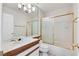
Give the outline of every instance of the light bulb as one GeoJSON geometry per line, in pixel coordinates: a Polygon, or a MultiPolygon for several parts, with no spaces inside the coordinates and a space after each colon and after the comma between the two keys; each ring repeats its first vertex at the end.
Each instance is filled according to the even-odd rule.
{"type": "Polygon", "coordinates": [[[30,10],[29,8],[28,13],[31,13],[31,9],[30,10]]]}
{"type": "Polygon", "coordinates": [[[19,8],[23,7],[22,6],[19,2],[18,7],[19,8]]]}
{"type": "Polygon", "coordinates": [[[23,10],[26,11],[27,11],[27,8],[24,6],[23,10]]]}
{"type": "Polygon", "coordinates": [[[32,7],[32,11],[35,11],[36,8],[34,7],[32,7]]]}
{"type": "Polygon", "coordinates": [[[22,3],[22,5],[26,5],[26,3],[22,3]]]}
{"type": "Polygon", "coordinates": [[[31,8],[31,4],[26,5],[29,7],[27,8],[31,8]]]}

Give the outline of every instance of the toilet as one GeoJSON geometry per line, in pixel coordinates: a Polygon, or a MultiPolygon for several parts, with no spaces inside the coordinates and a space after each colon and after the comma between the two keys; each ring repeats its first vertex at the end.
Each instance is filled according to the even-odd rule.
{"type": "Polygon", "coordinates": [[[49,50],[49,45],[45,43],[41,43],[40,46],[40,51],[42,54],[42,56],[47,56],[49,54],[47,54],[49,50]]]}

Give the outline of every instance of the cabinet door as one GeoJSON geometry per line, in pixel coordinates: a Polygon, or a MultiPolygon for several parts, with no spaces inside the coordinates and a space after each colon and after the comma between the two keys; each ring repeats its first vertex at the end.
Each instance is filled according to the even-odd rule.
{"type": "Polygon", "coordinates": [[[36,50],[32,53],[28,56],[39,56],[39,49],[36,50]]]}
{"type": "Polygon", "coordinates": [[[72,17],[73,19],[72,15],[65,15],[67,16],[63,16],[55,18],[54,19],[54,45],[59,46],[65,48],[72,49],[73,39],[73,21],[72,17]]]}

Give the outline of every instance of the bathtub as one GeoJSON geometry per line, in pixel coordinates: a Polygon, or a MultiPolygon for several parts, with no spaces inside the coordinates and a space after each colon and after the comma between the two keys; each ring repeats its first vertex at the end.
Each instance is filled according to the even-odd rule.
{"type": "Polygon", "coordinates": [[[73,50],[71,50],[59,47],[49,44],[45,43],[39,43],[41,44],[45,44],[49,46],[49,50],[48,55],[51,56],[74,56],[74,54],[73,50]]]}

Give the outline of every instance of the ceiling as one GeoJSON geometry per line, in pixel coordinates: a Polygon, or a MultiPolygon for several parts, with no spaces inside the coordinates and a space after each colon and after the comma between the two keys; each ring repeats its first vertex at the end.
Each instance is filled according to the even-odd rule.
{"type": "MultiPolygon", "coordinates": [[[[61,8],[67,7],[71,7],[72,5],[72,3],[39,3],[35,5],[37,5],[37,7],[38,7],[45,13],[47,13],[61,8]]],[[[3,5],[16,9],[17,7],[17,3],[6,3],[3,5]]]]}
{"type": "Polygon", "coordinates": [[[71,7],[72,5],[72,3],[41,3],[37,5],[38,7],[46,13],[56,10],[62,8],[67,7],[71,7]]]}

